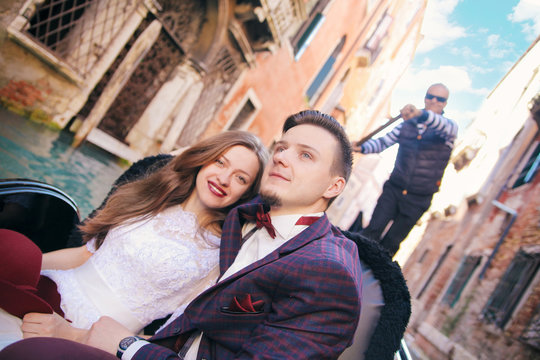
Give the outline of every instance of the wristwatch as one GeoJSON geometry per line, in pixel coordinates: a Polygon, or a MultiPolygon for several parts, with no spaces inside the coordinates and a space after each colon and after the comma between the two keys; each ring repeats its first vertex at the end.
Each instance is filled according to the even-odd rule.
{"type": "Polygon", "coordinates": [[[117,349],[116,356],[117,358],[121,359],[123,354],[127,348],[135,342],[140,340],[144,340],[145,339],[139,336],[129,336],[125,338],[124,338],[120,341],[117,349]]]}

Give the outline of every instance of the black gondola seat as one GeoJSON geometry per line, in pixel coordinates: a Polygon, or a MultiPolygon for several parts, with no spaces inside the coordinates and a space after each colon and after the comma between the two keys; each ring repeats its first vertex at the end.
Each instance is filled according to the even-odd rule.
{"type": "Polygon", "coordinates": [[[39,181],[26,179],[0,179],[0,227],[20,232],[25,235],[38,245],[42,252],[46,252],[81,245],[70,243],[70,234],[74,228],[80,221],[80,215],[76,202],[69,196],[57,187],[39,181]]]}

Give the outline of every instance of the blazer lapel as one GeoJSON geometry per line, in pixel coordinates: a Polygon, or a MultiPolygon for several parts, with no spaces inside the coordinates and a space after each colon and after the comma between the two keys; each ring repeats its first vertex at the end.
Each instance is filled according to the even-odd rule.
{"type": "Polygon", "coordinates": [[[220,275],[222,275],[230,266],[234,261],[242,245],[242,228],[245,222],[245,221],[240,215],[240,213],[255,214],[259,205],[263,202],[258,196],[251,201],[241,205],[231,210],[225,220],[222,232],[220,251],[220,275]]]}

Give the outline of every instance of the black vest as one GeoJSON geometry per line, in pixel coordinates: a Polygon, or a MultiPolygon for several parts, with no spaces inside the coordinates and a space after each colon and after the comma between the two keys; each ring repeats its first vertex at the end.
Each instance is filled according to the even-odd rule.
{"type": "Polygon", "coordinates": [[[417,121],[414,119],[403,122],[398,141],[399,148],[394,168],[389,179],[390,183],[413,194],[430,195],[438,191],[443,174],[449,160],[452,149],[445,143],[445,139],[441,137],[433,130],[428,128],[420,135],[417,128],[417,121]]]}

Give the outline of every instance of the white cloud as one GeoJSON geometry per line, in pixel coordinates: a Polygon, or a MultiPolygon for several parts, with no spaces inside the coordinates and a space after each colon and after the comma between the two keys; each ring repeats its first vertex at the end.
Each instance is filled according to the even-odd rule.
{"type": "Polygon", "coordinates": [[[477,110],[463,110],[465,111],[457,110],[452,110],[452,114],[453,118],[459,119],[463,119],[464,123],[466,120],[467,122],[474,119],[477,113],[477,110]]]}
{"type": "Polygon", "coordinates": [[[489,94],[491,90],[487,88],[471,88],[466,92],[477,95],[485,97],[489,94]]]}
{"type": "Polygon", "coordinates": [[[460,0],[429,0],[426,9],[423,21],[422,31],[421,31],[424,37],[418,46],[417,53],[423,53],[427,52],[456,39],[466,36],[465,28],[449,21],[449,17],[460,0]]]}
{"type": "Polygon", "coordinates": [[[425,57],[421,66],[419,67],[421,68],[425,68],[430,66],[431,64],[431,59],[429,57],[425,57]]]}
{"type": "Polygon", "coordinates": [[[455,106],[450,109],[445,115],[449,116],[448,117],[457,121],[459,126],[459,133],[462,133],[465,129],[467,125],[471,123],[477,115],[478,109],[472,110],[460,109],[455,106]]]}
{"type": "Polygon", "coordinates": [[[459,47],[453,47],[449,50],[452,55],[457,55],[463,58],[468,59],[481,59],[482,55],[472,50],[470,47],[466,46],[463,46],[459,47]]]}
{"type": "Polygon", "coordinates": [[[474,73],[481,74],[487,74],[492,72],[496,69],[492,68],[489,68],[484,66],[480,66],[472,64],[467,66],[470,71],[474,73]]]}
{"type": "Polygon", "coordinates": [[[515,62],[511,61],[505,61],[500,64],[500,71],[505,74],[514,66],[515,62]]]}
{"type": "Polygon", "coordinates": [[[489,50],[489,58],[501,59],[508,55],[508,54],[512,52],[514,45],[513,43],[501,39],[500,35],[496,34],[492,34],[487,36],[487,46],[489,50]]]}
{"type": "Polygon", "coordinates": [[[488,47],[494,46],[499,40],[501,36],[494,34],[487,36],[487,43],[488,47]]]}
{"type": "Polygon", "coordinates": [[[522,23],[522,31],[527,35],[527,40],[531,41],[535,39],[540,33],[540,0],[520,0],[518,4],[513,8],[513,12],[508,15],[508,19],[513,22],[522,23]]]}
{"type": "MultiPolygon", "coordinates": [[[[452,94],[458,94],[466,93],[483,98],[489,94],[490,90],[485,88],[473,88],[471,78],[469,74],[470,69],[462,66],[441,66],[434,69],[423,69],[409,68],[402,77],[395,89],[392,95],[391,110],[392,114],[397,114],[404,105],[410,103],[414,104],[419,107],[424,107],[423,100],[425,92],[430,85],[437,82],[444,83],[450,90],[450,97],[452,100],[452,94]]],[[[466,105],[449,100],[449,104],[448,109],[453,117],[462,121],[468,121],[473,118],[477,110],[468,108],[466,105]]]]}
{"type": "Polygon", "coordinates": [[[411,68],[405,73],[400,82],[400,83],[405,85],[409,90],[421,90],[423,93],[432,83],[441,82],[448,86],[451,91],[460,91],[475,92],[476,90],[471,89],[472,81],[466,68],[461,66],[439,66],[438,68],[432,69],[419,69],[411,68]]]}
{"type": "Polygon", "coordinates": [[[509,49],[501,48],[494,48],[489,50],[489,56],[492,58],[501,59],[505,57],[506,55],[510,53],[510,51],[509,49]]]}

